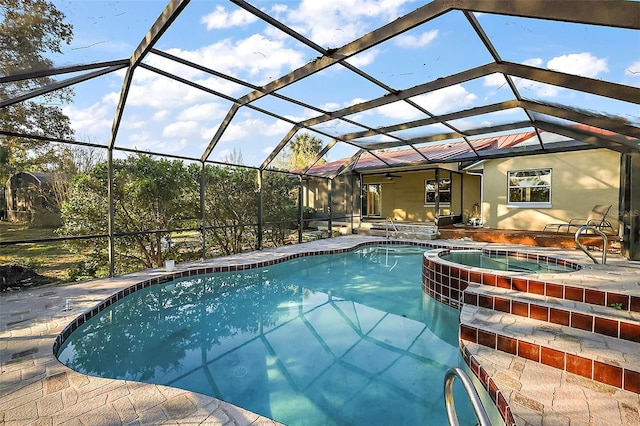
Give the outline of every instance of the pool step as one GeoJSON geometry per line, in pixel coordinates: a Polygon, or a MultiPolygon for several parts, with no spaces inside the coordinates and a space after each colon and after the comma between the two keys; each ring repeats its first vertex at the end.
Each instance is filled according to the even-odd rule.
{"type": "Polygon", "coordinates": [[[465,341],[472,342],[572,373],[625,390],[640,394],[640,343],[608,336],[580,329],[512,314],[484,307],[465,304],[461,310],[460,323],[460,338],[465,341]]]}
{"type": "Polygon", "coordinates": [[[640,343],[640,313],[608,307],[530,293],[523,292],[497,287],[474,284],[470,284],[465,291],[464,298],[465,304],[483,307],[506,313],[561,325],[640,343]]]}

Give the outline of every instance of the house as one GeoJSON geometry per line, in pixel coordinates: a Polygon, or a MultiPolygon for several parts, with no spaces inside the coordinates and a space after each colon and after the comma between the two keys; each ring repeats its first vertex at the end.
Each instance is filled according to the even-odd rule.
{"type": "Polygon", "coordinates": [[[329,181],[316,178],[308,179],[304,189],[304,203],[326,214],[331,204],[333,220],[351,216],[355,228],[360,222],[385,220],[391,217],[394,221],[444,224],[459,222],[498,229],[523,230],[542,230],[547,223],[568,222],[571,218],[586,217],[596,204],[612,204],[609,216],[616,231],[621,192],[621,153],[543,131],[531,131],[454,142],[425,144],[412,149],[389,150],[374,155],[363,155],[348,168],[343,167],[349,161],[345,159],[313,167],[307,171],[308,175],[333,178],[331,192],[327,186],[329,181]],[[356,200],[353,211],[345,211],[335,199],[352,199],[356,200]],[[482,160],[477,159],[481,150],[482,160]],[[389,164],[394,167],[389,173],[389,164]]]}
{"type": "Polygon", "coordinates": [[[68,182],[68,178],[58,174],[39,172],[20,172],[11,176],[6,182],[4,190],[6,206],[7,219],[12,222],[21,222],[33,224],[39,226],[57,226],[61,223],[60,212],[61,199],[68,182]]]}

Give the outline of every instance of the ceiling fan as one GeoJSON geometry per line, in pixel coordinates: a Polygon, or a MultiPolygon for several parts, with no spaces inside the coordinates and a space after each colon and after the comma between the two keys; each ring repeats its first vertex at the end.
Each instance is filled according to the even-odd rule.
{"type": "Polygon", "coordinates": [[[386,172],[385,177],[387,180],[392,180],[394,178],[401,178],[403,177],[399,175],[395,175],[391,173],[387,173],[386,172]]]}

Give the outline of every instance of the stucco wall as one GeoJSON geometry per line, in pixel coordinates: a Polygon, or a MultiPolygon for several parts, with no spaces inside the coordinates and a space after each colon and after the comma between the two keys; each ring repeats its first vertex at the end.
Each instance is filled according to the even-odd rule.
{"type": "MultiPolygon", "coordinates": [[[[394,172],[393,175],[401,176],[390,180],[386,179],[384,174],[363,176],[363,184],[377,183],[381,184],[382,207],[381,218],[391,217],[395,220],[413,222],[435,221],[436,215],[435,206],[425,204],[425,179],[435,179],[435,169],[413,172],[394,172]]],[[[440,205],[440,214],[463,214],[466,219],[474,203],[480,201],[480,179],[474,176],[462,175],[451,173],[451,206],[440,205]],[[461,190],[464,194],[464,206],[461,205],[461,190]]],[[[440,177],[448,177],[449,171],[440,170],[440,177]]]]}
{"type": "Polygon", "coordinates": [[[611,204],[610,219],[614,220],[613,227],[617,229],[620,170],[620,155],[616,152],[604,149],[539,155],[506,159],[488,160],[484,168],[484,192],[483,213],[485,226],[493,228],[506,229],[542,230],[547,223],[565,223],[574,218],[586,218],[596,204],[611,204]],[[539,169],[552,168],[551,197],[551,208],[517,208],[507,206],[507,172],[516,170],[539,169]]]}

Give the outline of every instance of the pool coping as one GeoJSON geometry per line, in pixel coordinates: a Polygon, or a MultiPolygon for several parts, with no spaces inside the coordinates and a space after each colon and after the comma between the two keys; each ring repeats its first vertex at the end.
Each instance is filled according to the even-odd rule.
{"type": "MultiPolygon", "coordinates": [[[[279,423],[210,397],[191,392],[155,385],[91,377],[76,372],[59,363],[51,350],[61,344],[63,336],[112,303],[138,289],[188,276],[218,271],[242,270],[270,265],[298,257],[347,252],[360,246],[380,244],[407,244],[432,248],[471,247],[487,247],[495,244],[465,242],[454,240],[391,240],[377,237],[345,236],[336,238],[195,262],[178,264],[174,272],[166,272],[159,269],[144,271],[124,276],[63,286],[34,289],[24,292],[0,296],[3,307],[0,313],[2,328],[0,336],[2,371],[5,378],[0,384],[0,420],[8,424],[24,424],[28,422],[88,422],[100,415],[123,423],[154,424],[181,422],[206,422],[210,424],[266,424],[275,425],[279,423]],[[28,296],[33,301],[42,302],[42,298],[55,299],[59,307],[70,297],[71,307],[56,310],[51,304],[21,302],[20,296],[28,296]],[[18,306],[24,309],[25,304],[34,306],[35,312],[28,312],[10,308],[18,306]]],[[[575,254],[554,250],[559,255],[575,257],[575,254]]],[[[519,246],[517,248],[538,251],[543,249],[519,246]]]]}

